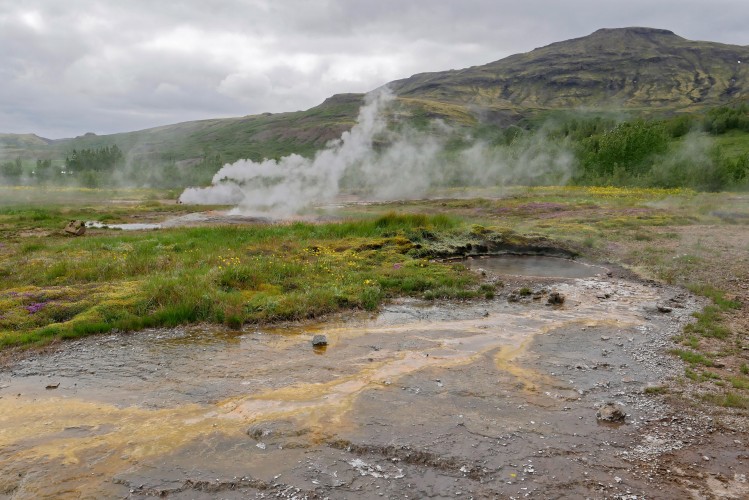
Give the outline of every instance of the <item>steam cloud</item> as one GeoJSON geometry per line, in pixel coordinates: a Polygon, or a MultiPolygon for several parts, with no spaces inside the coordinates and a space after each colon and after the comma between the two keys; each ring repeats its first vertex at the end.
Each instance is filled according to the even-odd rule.
{"type": "Polygon", "coordinates": [[[338,139],[331,142],[311,159],[294,154],[276,160],[268,159],[258,162],[242,160],[224,166],[213,177],[211,186],[203,188],[187,188],[180,197],[181,202],[193,204],[233,204],[240,213],[266,213],[286,215],[300,212],[313,205],[332,201],[342,192],[354,192],[369,200],[413,199],[426,196],[433,188],[449,186],[478,186],[515,184],[566,183],[572,175],[574,156],[564,145],[545,140],[544,130],[531,136],[521,136],[511,147],[499,148],[472,139],[436,120],[425,130],[418,130],[395,121],[395,126],[387,126],[396,118],[387,116],[397,103],[392,93],[385,89],[369,94],[358,115],[357,124],[338,139]],[[449,141],[456,140],[471,147],[448,148],[449,141]]]}

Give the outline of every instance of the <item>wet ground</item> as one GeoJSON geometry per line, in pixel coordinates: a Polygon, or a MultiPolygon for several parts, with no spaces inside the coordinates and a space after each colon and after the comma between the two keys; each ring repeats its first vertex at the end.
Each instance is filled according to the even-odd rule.
{"type": "MultiPolygon", "coordinates": [[[[171,498],[575,498],[681,498],[705,488],[678,481],[678,472],[658,468],[676,453],[695,453],[695,467],[706,467],[694,445],[712,434],[713,420],[669,407],[664,398],[643,391],[684,372],[674,358],[666,355],[671,339],[699,304],[677,290],[603,274],[577,279],[538,278],[514,282],[493,300],[469,303],[424,303],[407,299],[389,305],[377,315],[356,315],[320,323],[230,332],[207,326],[103,336],[64,344],[56,352],[29,357],[0,373],[0,498],[82,498],[167,496],[171,498]],[[595,412],[607,402],[619,403],[627,415],[623,425],[599,423],[595,412]],[[534,292],[515,302],[506,301],[513,287],[522,285],[534,292]],[[326,334],[329,344],[324,350],[311,348],[314,334],[326,334]],[[548,305],[547,298],[553,290],[565,296],[563,305],[548,305]]],[[[724,462],[737,466],[714,481],[731,494],[743,495],[745,447],[734,442],[722,449],[724,462]]],[[[697,473],[678,469],[691,479],[697,473]]]]}
{"type": "Polygon", "coordinates": [[[211,210],[202,212],[193,212],[182,215],[173,216],[162,220],[163,215],[159,213],[155,216],[157,220],[151,221],[154,217],[148,216],[149,222],[111,223],[105,223],[98,221],[85,221],[86,227],[92,229],[111,229],[127,231],[139,231],[165,229],[169,228],[202,226],[219,224],[226,225],[286,224],[290,222],[307,222],[316,223],[340,220],[339,216],[322,214],[308,215],[287,215],[273,217],[261,214],[255,215],[242,213],[235,210],[211,210]]]}
{"type": "Polygon", "coordinates": [[[586,278],[607,272],[604,267],[555,257],[523,255],[506,255],[467,259],[463,262],[470,268],[483,271],[502,276],[519,276],[543,278],[586,278]]]}

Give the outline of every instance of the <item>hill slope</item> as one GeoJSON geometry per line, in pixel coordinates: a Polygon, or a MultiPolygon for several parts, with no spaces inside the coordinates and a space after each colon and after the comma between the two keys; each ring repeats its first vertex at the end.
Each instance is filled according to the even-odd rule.
{"type": "MultiPolygon", "coordinates": [[[[630,110],[636,112],[663,112],[688,111],[746,99],[749,92],[749,47],[686,40],[669,31],[647,28],[600,29],[589,36],[556,43],[481,66],[458,70],[419,74],[389,84],[405,107],[417,116],[443,118],[452,123],[470,126],[480,122],[504,125],[539,111],[587,107],[630,110]]],[[[90,134],[76,138],[51,141],[33,136],[0,135],[0,160],[19,155],[30,161],[40,158],[63,159],[72,149],[93,148],[116,144],[133,158],[160,164],[216,157],[223,161],[233,161],[240,158],[278,157],[293,152],[308,155],[352,126],[362,99],[361,94],[342,94],[330,98],[318,106],[306,111],[187,122],[134,132],[101,136],[90,134]]]]}
{"type": "Polygon", "coordinates": [[[481,66],[461,70],[421,74],[393,82],[391,86],[398,95],[460,104],[474,108],[520,110],[592,107],[675,110],[723,104],[739,98],[746,98],[749,92],[749,47],[686,40],[669,31],[647,28],[600,29],[589,36],[556,43],[481,66]]]}

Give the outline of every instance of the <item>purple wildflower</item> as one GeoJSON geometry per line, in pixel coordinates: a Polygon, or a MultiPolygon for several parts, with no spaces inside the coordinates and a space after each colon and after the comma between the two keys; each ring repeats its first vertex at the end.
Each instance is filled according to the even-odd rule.
{"type": "Polygon", "coordinates": [[[28,314],[34,314],[36,313],[43,308],[45,304],[43,303],[37,302],[23,307],[30,313],[28,314]]]}

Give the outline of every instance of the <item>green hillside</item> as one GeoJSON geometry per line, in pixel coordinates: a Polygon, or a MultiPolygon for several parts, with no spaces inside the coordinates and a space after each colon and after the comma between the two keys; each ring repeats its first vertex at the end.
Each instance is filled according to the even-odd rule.
{"type": "MultiPolygon", "coordinates": [[[[526,129],[536,127],[549,119],[576,120],[578,115],[613,113],[630,117],[666,118],[680,115],[696,117],[691,122],[701,122],[706,111],[721,106],[735,107],[746,101],[749,91],[749,47],[687,40],[669,31],[647,28],[601,29],[588,36],[560,42],[477,67],[417,75],[388,84],[400,102],[400,114],[419,124],[436,118],[496,140],[508,126],[518,125],[526,129]]],[[[132,132],[100,136],[90,133],[75,138],[50,141],[33,135],[0,134],[0,163],[20,159],[25,173],[31,174],[39,160],[49,160],[56,171],[62,168],[71,152],[116,146],[123,151],[130,182],[163,184],[168,179],[167,187],[206,183],[222,164],[244,158],[256,160],[296,153],[309,156],[353,125],[364,96],[360,94],[335,95],[306,111],[185,122],[132,132]]],[[[743,127],[732,126],[734,138],[722,141],[736,158],[746,153],[743,127]]],[[[98,181],[89,175],[91,186],[98,181]]]]}
{"type": "Polygon", "coordinates": [[[624,28],[620,29],[601,29],[588,36],[556,43],[481,66],[461,70],[420,74],[390,84],[398,95],[460,104],[485,110],[484,115],[505,110],[521,114],[530,110],[587,107],[621,108],[639,110],[687,110],[730,103],[747,97],[749,90],[749,47],[686,40],[669,31],[646,28],[624,28]]]}

